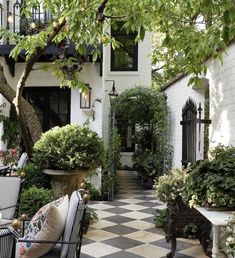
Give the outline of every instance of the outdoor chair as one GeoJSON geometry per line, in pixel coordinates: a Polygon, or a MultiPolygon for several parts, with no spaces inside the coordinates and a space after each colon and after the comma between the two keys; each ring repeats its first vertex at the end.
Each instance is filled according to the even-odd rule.
{"type": "Polygon", "coordinates": [[[15,250],[14,252],[15,241],[14,234],[13,236],[11,227],[0,227],[0,257],[3,258],[14,258],[14,256],[15,250]]]}
{"type": "Polygon", "coordinates": [[[21,183],[22,181],[20,177],[0,177],[0,210],[2,217],[0,223],[0,257],[3,258],[7,258],[14,257],[14,249],[15,247],[14,242],[15,240],[8,226],[12,223],[13,218],[17,217],[18,207],[18,202],[20,194],[21,188],[21,183]]]}
{"type": "Polygon", "coordinates": [[[10,225],[14,217],[17,217],[18,213],[18,202],[20,194],[21,188],[22,179],[19,177],[12,177],[14,176],[8,177],[0,177],[0,211],[2,214],[1,226],[10,225]]]}
{"type": "MultiPolygon", "coordinates": [[[[31,239],[27,235],[27,228],[26,231],[26,236],[21,236],[15,231],[12,232],[16,239],[16,258],[18,258],[21,247],[20,248],[21,243],[26,243],[34,246],[30,251],[30,255],[28,249],[25,254],[22,255],[22,258],[27,257],[55,258],[76,258],[80,257],[82,239],[83,231],[83,224],[85,213],[85,205],[83,201],[82,196],[85,190],[73,191],[70,199],[67,203],[67,210],[63,232],[60,236],[58,241],[53,241],[50,235],[51,233],[46,234],[45,240],[40,237],[31,239]],[[38,255],[38,249],[40,251],[47,245],[49,244],[53,247],[47,253],[42,255],[38,255]]],[[[59,222],[53,220],[53,224],[59,225],[59,222]]],[[[30,228],[28,234],[30,234],[30,228]]],[[[53,227],[54,229],[58,227],[53,227]]],[[[61,198],[68,197],[66,196],[61,198]]]]}
{"type": "Polygon", "coordinates": [[[0,167],[0,174],[1,176],[5,176],[9,174],[11,174],[12,170],[16,170],[20,168],[24,167],[24,166],[26,163],[28,159],[28,156],[26,152],[25,152],[23,153],[22,153],[18,162],[16,166],[12,168],[13,167],[9,165],[1,166],[0,167]]]}

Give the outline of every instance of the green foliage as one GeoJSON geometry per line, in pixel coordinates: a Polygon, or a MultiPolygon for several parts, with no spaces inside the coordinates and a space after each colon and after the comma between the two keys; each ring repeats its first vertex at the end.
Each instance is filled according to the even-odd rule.
{"type": "Polygon", "coordinates": [[[89,222],[90,223],[94,222],[98,220],[98,215],[91,207],[87,206],[86,206],[85,221],[85,223],[89,222]]]}
{"type": "Polygon", "coordinates": [[[156,214],[154,218],[155,227],[158,228],[162,228],[160,229],[166,230],[167,226],[167,209],[157,209],[156,212],[156,214]]]}
{"type": "Polygon", "coordinates": [[[153,63],[157,64],[156,75],[156,81],[160,80],[161,86],[172,78],[181,73],[195,74],[194,77],[190,80],[189,84],[199,84],[199,76],[207,71],[206,63],[202,63],[209,57],[222,59],[222,52],[234,38],[235,34],[235,6],[233,0],[215,0],[210,1],[200,0],[182,0],[178,1],[162,0],[156,3],[155,7],[155,11],[157,15],[153,20],[152,26],[155,35],[153,49],[153,63]]]}
{"type": "Polygon", "coordinates": [[[235,252],[235,214],[233,214],[233,215],[229,221],[227,226],[225,230],[223,235],[225,238],[225,245],[226,251],[228,255],[234,256],[235,252]]]}
{"type": "Polygon", "coordinates": [[[197,236],[198,228],[194,223],[190,223],[186,225],[185,225],[183,229],[183,231],[184,237],[188,238],[192,238],[191,239],[196,237],[197,236]]]}
{"type": "Polygon", "coordinates": [[[24,178],[24,183],[23,185],[24,189],[27,189],[33,186],[37,187],[38,188],[44,188],[51,189],[50,177],[42,172],[42,168],[41,170],[38,166],[33,163],[27,163],[24,167],[17,170],[18,175],[23,176],[24,178]]]}
{"type": "Polygon", "coordinates": [[[97,134],[97,133],[91,130],[86,126],[71,125],[67,125],[62,127],[55,127],[43,134],[40,140],[36,142],[33,148],[34,151],[33,156],[33,161],[41,167],[44,168],[71,170],[79,168],[87,168],[94,169],[103,164],[104,156],[104,147],[103,143],[101,139],[97,134]]]}
{"type": "Polygon", "coordinates": [[[0,122],[3,122],[3,133],[1,137],[3,141],[3,142],[7,144],[7,148],[14,148],[15,146],[19,146],[20,140],[20,132],[18,120],[14,105],[12,104],[10,107],[10,111],[9,116],[6,116],[4,113],[4,109],[6,105],[5,103],[0,106],[0,122]]]}
{"type": "Polygon", "coordinates": [[[30,219],[41,207],[50,202],[53,200],[53,194],[51,190],[40,188],[34,186],[24,190],[22,191],[19,210],[20,214],[27,214],[30,219]]]}
{"type": "Polygon", "coordinates": [[[177,195],[182,195],[183,192],[185,188],[185,184],[187,176],[188,168],[172,168],[168,173],[168,174],[161,176],[157,179],[156,179],[154,187],[155,187],[156,191],[157,198],[168,205],[173,204],[175,199],[177,195]]]}
{"type": "Polygon", "coordinates": [[[117,130],[114,130],[114,138],[113,136],[114,144],[114,149],[112,154],[111,150],[110,146],[106,152],[104,166],[103,164],[102,171],[102,184],[101,188],[102,198],[106,201],[108,197],[108,193],[111,189],[113,182],[115,186],[115,190],[117,190],[116,187],[117,187],[116,182],[116,174],[115,172],[118,167],[120,167],[120,152],[121,142],[120,137],[117,132],[117,130]]]}
{"type": "MultiPolygon", "coordinates": [[[[53,40],[52,44],[59,45],[63,39],[67,39],[75,44],[75,48],[79,56],[87,56],[87,46],[91,45],[95,47],[91,59],[95,62],[101,55],[101,51],[100,44],[106,45],[110,44],[114,47],[120,47],[120,45],[111,35],[109,28],[111,24],[115,24],[117,20],[123,20],[124,24],[123,29],[128,33],[134,30],[138,32],[136,40],[142,40],[154,13],[150,5],[153,5],[153,0],[139,1],[126,0],[124,5],[123,0],[110,0],[102,7],[102,1],[97,0],[87,1],[79,1],[75,0],[67,1],[56,0],[52,1],[27,0],[22,7],[21,13],[24,17],[23,21],[32,22],[32,9],[36,9],[40,5],[45,12],[49,12],[53,18],[45,27],[37,31],[37,21],[34,21],[34,26],[36,26],[35,33],[27,36],[21,36],[2,29],[0,31],[0,35],[11,42],[18,43],[11,53],[11,57],[16,60],[24,48],[26,55],[26,61],[30,59],[38,49],[45,46],[49,37],[53,30],[57,30],[59,25],[65,22],[65,26],[61,29],[53,40]],[[146,11],[150,14],[146,16],[146,11]]],[[[70,73],[63,73],[61,68],[62,64],[58,60],[54,60],[48,69],[59,79],[61,86],[79,87],[83,84],[80,79],[77,71],[70,73]]],[[[25,31],[30,31],[30,27],[20,24],[25,31]]],[[[65,57],[65,64],[67,61],[65,57]]]]}
{"type": "Polygon", "coordinates": [[[230,156],[235,155],[235,147],[231,146],[225,146],[222,144],[217,144],[219,145],[215,147],[210,150],[210,155],[212,159],[226,159],[230,156]]]}
{"type": "Polygon", "coordinates": [[[189,202],[190,206],[197,204],[201,206],[214,207],[235,208],[235,180],[234,182],[235,174],[235,156],[228,155],[228,156],[223,153],[222,149],[224,149],[226,153],[231,153],[230,151],[233,147],[219,147],[211,153],[217,157],[216,159],[199,161],[194,164],[191,168],[188,176],[186,180],[186,186],[184,195],[186,202],[189,202]]]}
{"type": "Polygon", "coordinates": [[[102,200],[101,192],[92,184],[88,182],[86,182],[85,191],[90,194],[90,199],[93,201],[98,201],[102,200]]]}
{"type": "Polygon", "coordinates": [[[134,134],[133,141],[137,145],[137,149],[134,154],[133,157],[134,162],[140,166],[142,171],[145,176],[155,177],[162,174],[165,170],[165,166],[169,165],[170,161],[170,147],[167,143],[168,109],[165,96],[164,94],[151,89],[138,86],[132,89],[127,90],[120,95],[113,107],[116,111],[116,115],[120,117],[130,125],[138,128],[134,134]]]}

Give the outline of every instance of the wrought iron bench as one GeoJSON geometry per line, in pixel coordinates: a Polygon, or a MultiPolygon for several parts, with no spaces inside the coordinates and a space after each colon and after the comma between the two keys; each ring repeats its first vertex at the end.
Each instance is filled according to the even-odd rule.
{"type": "Polygon", "coordinates": [[[171,241],[171,251],[167,254],[167,258],[173,258],[175,254],[177,243],[177,238],[184,237],[183,228],[190,223],[192,223],[197,226],[197,230],[196,234],[201,244],[204,251],[207,256],[211,257],[211,251],[208,251],[209,239],[211,228],[211,223],[194,208],[191,208],[184,203],[181,196],[177,196],[173,205],[172,205],[167,208],[167,219],[166,238],[167,242],[171,241]]]}

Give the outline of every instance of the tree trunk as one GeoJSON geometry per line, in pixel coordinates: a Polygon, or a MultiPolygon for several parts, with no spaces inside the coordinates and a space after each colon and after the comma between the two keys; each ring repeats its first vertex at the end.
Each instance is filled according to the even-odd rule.
{"type": "MultiPolygon", "coordinates": [[[[21,103],[24,116],[26,120],[26,125],[29,132],[31,142],[34,143],[39,139],[42,133],[41,125],[33,107],[22,97],[21,99],[21,103]]],[[[3,96],[3,97],[7,99],[8,102],[12,103],[16,95],[16,93],[10,86],[7,81],[3,71],[3,68],[0,64],[0,92],[3,96]]]]}

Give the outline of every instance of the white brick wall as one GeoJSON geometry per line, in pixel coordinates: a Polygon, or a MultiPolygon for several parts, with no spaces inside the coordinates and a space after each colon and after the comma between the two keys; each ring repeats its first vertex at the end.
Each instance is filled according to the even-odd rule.
{"type": "Polygon", "coordinates": [[[216,146],[218,143],[222,143],[226,145],[235,145],[235,85],[235,44],[232,44],[229,48],[224,55],[223,65],[218,61],[211,60],[208,64],[209,64],[208,74],[207,76],[209,80],[210,84],[210,94],[211,98],[210,111],[210,117],[212,121],[210,128],[210,147],[216,146]]]}
{"type": "MultiPolygon", "coordinates": [[[[223,64],[218,60],[210,60],[207,62],[208,66],[208,71],[205,77],[209,81],[210,97],[210,118],[212,122],[209,128],[209,147],[215,146],[219,143],[222,143],[226,145],[235,145],[235,66],[235,44],[232,44],[224,55],[223,64]]],[[[182,150],[182,128],[180,124],[181,118],[182,107],[188,98],[190,97],[197,103],[202,102],[202,108],[204,108],[204,89],[196,90],[187,86],[190,76],[185,76],[177,81],[165,90],[168,98],[168,102],[171,112],[171,119],[170,142],[174,148],[173,166],[181,166],[182,150]]],[[[202,151],[197,154],[197,159],[202,158],[202,151]]]]}
{"type": "MultiPolygon", "coordinates": [[[[204,110],[204,95],[205,89],[193,89],[187,86],[188,81],[190,76],[186,76],[179,80],[166,89],[165,92],[167,95],[167,102],[171,112],[170,117],[170,134],[169,138],[170,142],[173,146],[173,152],[174,150],[173,158],[172,167],[181,166],[182,154],[182,126],[179,124],[182,119],[182,108],[190,96],[198,106],[200,102],[204,110]]],[[[197,154],[197,159],[201,158],[203,154],[203,146],[197,154]]]]}

